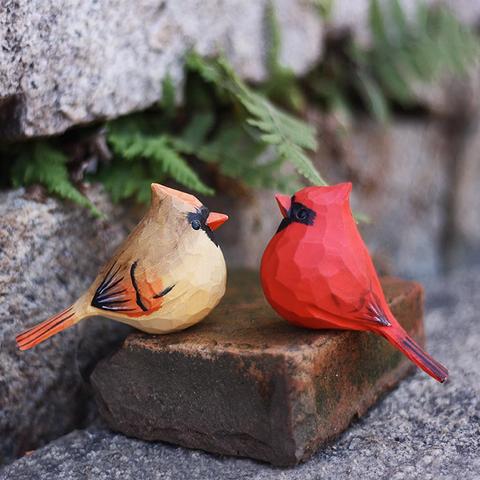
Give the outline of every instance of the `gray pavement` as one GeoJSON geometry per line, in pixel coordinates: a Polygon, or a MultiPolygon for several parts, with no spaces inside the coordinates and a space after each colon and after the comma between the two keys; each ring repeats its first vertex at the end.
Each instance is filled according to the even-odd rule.
{"type": "Polygon", "coordinates": [[[278,469],[251,460],[222,457],[163,444],[147,443],[111,433],[101,425],[93,426],[86,430],[73,432],[0,470],[0,479],[18,480],[51,479],[61,480],[92,479],[247,479],[263,480],[272,479],[290,480],[368,478],[397,480],[414,478],[431,479],[458,479],[467,480],[480,479],[480,314],[480,270],[457,274],[449,279],[436,280],[428,286],[426,327],[428,336],[428,350],[450,368],[450,380],[442,386],[419,372],[402,383],[399,388],[386,397],[363,418],[358,421],[335,442],[315,455],[309,462],[290,469],[278,469]]]}

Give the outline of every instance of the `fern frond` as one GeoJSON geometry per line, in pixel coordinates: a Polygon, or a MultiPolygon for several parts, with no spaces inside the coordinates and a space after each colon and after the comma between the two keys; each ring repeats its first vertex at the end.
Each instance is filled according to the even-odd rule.
{"type": "Polygon", "coordinates": [[[248,129],[240,127],[233,122],[223,124],[212,140],[203,145],[196,153],[198,158],[208,163],[212,163],[218,166],[219,170],[223,175],[236,179],[253,188],[269,188],[281,191],[293,191],[294,179],[291,175],[287,176],[282,172],[283,158],[272,158],[265,143],[259,140],[257,136],[252,136],[248,129]]]}
{"type": "Polygon", "coordinates": [[[388,29],[385,24],[384,12],[380,6],[379,0],[370,0],[369,9],[369,20],[370,28],[373,38],[373,40],[376,45],[388,45],[389,43],[388,29]]]}
{"type": "Polygon", "coordinates": [[[319,72],[311,80],[321,85],[321,89],[312,82],[314,93],[331,108],[331,98],[337,95],[336,90],[342,89],[346,99],[352,91],[356,93],[377,120],[384,122],[389,118],[390,104],[395,103],[408,107],[418,102],[418,85],[431,84],[442,79],[447,74],[460,75],[465,74],[480,57],[480,42],[475,33],[465,26],[446,8],[440,5],[432,7],[420,1],[417,8],[412,15],[407,16],[399,0],[370,0],[369,13],[369,22],[372,35],[372,45],[367,48],[359,46],[352,40],[348,41],[342,55],[336,52],[334,56],[326,54],[326,58],[331,62],[325,70],[327,74],[322,76],[319,72]],[[352,72],[347,78],[344,74],[345,70],[352,72]]]}
{"type": "Polygon", "coordinates": [[[153,171],[158,168],[159,173],[170,176],[178,182],[187,187],[205,195],[211,195],[215,192],[203,183],[195,172],[181,156],[170,143],[168,135],[152,140],[151,159],[154,161],[150,164],[153,171]]]}
{"type": "Polygon", "coordinates": [[[162,81],[162,97],[160,103],[160,105],[164,111],[167,117],[172,118],[176,111],[176,101],[175,86],[171,77],[168,73],[162,81]]]}
{"type": "Polygon", "coordinates": [[[191,120],[181,134],[179,138],[184,142],[189,145],[189,151],[183,152],[193,154],[205,141],[208,134],[211,130],[215,120],[215,115],[211,112],[201,112],[194,114],[191,120]]]}
{"type": "Polygon", "coordinates": [[[378,80],[381,88],[395,101],[407,105],[414,101],[415,84],[419,82],[433,83],[446,73],[457,74],[465,74],[473,61],[477,60],[480,55],[480,44],[475,34],[466,27],[445,7],[430,7],[420,2],[416,14],[408,20],[399,0],[390,0],[381,6],[380,0],[370,0],[370,26],[373,38],[373,44],[368,54],[366,66],[378,80]]]}
{"type": "Polygon", "coordinates": [[[335,0],[311,0],[313,5],[317,10],[322,19],[326,21],[330,20],[331,17],[333,12],[334,4],[335,0]]]}
{"type": "Polygon", "coordinates": [[[238,97],[251,116],[246,120],[249,124],[258,128],[262,133],[261,138],[267,144],[274,146],[281,158],[292,163],[298,172],[315,185],[326,185],[325,181],[320,175],[303,149],[316,150],[317,146],[314,129],[310,126],[289,116],[275,107],[269,102],[254,92],[243,90],[238,97]]]}
{"type": "Polygon", "coordinates": [[[269,1],[266,7],[266,23],[268,39],[268,44],[266,54],[267,79],[262,86],[260,91],[268,98],[274,101],[275,103],[295,112],[300,112],[304,110],[306,101],[300,86],[299,80],[291,68],[286,67],[280,63],[281,41],[281,31],[273,1],[269,1]]]}
{"type": "Polygon", "coordinates": [[[37,183],[43,185],[49,193],[70,201],[82,206],[88,207],[95,216],[102,216],[101,212],[93,205],[91,201],[77,190],[70,180],[67,167],[67,157],[59,150],[43,141],[38,141],[29,145],[25,145],[21,148],[12,168],[11,175],[12,182],[15,187],[32,185],[37,183]]]}
{"type": "Polygon", "coordinates": [[[273,146],[276,150],[280,158],[291,162],[298,172],[313,183],[319,185],[327,185],[305,153],[303,149],[315,150],[317,146],[314,129],[307,124],[290,116],[273,105],[263,96],[252,91],[235,73],[225,58],[206,60],[194,53],[190,53],[188,62],[189,66],[199,73],[206,81],[213,82],[217,87],[225,90],[244,107],[247,113],[247,123],[259,130],[261,139],[265,144],[273,146]]]}
{"type": "Polygon", "coordinates": [[[132,162],[144,160],[148,162],[148,166],[154,176],[169,176],[186,187],[206,195],[213,194],[213,190],[205,185],[200,179],[197,174],[188,164],[182,156],[177,152],[168,135],[160,132],[155,135],[144,133],[138,126],[130,125],[130,129],[125,129],[125,125],[121,125],[117,128],[115,124],[111,124],[108,128],[107,133],[107,139],[112,148],[114,153],[126,160],[132,162]]]}
{"type": "MultiPolygon", "coordinates": [[[[146,171],[139,162],[133,163],[118,158],[113,162],[100,170],[96,176],[96,180],[100,181],[110,195],[112,201],[116,203],[123,200],[133,197],[140,203],[148,203],[150,199],[150,186],[152,182],[152,178],[148,176],[146,171]]],[[[161,181],[162,179],[157,177],[155,181],[161,181]]]]}
{"type": "Polygon", "coordinates": [[[389,117],[389,108],[385,97],[378,84],[370,77],[361,73],[358,76],[361,89],[365,99],[365,103],[374,117],[382,123],[388,122],[389,117]]]}

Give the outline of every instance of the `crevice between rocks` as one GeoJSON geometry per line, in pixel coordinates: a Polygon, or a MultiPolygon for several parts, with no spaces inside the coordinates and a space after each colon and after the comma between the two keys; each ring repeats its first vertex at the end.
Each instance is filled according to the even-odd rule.
{"type": "Polygon", "coordinates": [[[462,173],[465,166],[465,152],[470,140],[475,119],[471,113],[463,113],[466,109],[459,109],[456,114],[451,115],[443,120],[442,128],[445,138],[450,140],[445,144],[447,161],[445,166],[447,187],[443,201],[443,208],[445,214],[439,241],[440,258],[440,262],[441,273],[447,274],[455,268],[456,256],[461,239],[458,229],[458,193],[461,186],[462,173]]]}
{"type": "Polygon", "coordinates": [[[14,94],[4,97],[0,97],[0,138],[15,138],[18,134],[21,128],[21,121],[24,111],[24,96],[21,94],[14,94]]]}

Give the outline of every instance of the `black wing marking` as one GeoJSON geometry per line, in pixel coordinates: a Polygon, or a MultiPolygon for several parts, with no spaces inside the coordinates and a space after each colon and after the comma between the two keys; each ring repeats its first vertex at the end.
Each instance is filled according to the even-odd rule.
{"type": "Polygon", "coordinates": [[[124,276],[120,274],[120,265],[114,270],[115,264],[113,264],[108,271],[96,291],[91,303],[91,305],[102,310],[118,312],[127,312],[135,310],[127,307],[124,304],[130,301],[124,294],[128,291],[119,284],[124,280],[124,276]]]}
{"type": "Polygon", "coordinates": [[[153,298],[160,298],[168,294],[175,286],[175,284],[168,287],[167,287],[159,293],[154,295],[153,298]]]}
{"type": "Polygon", "coordinates": [[[211,229],[206,223],[210,212],[207,207],[203,206],[199,208],[197,208],[195,212],[189,212],[187,215],[187,219],[190,224],[195,220],[197,220],[200,222],[201,228],[207,235],[210,240],[218,247],[218,243],[215,236],[213,231],[211,229]]]}
{"type": "Polygon", "coordinates": [[[137,265],[138,261],[136,261],[131,265],[130,272],[130,276],[133,287],[135,291],[136,297],[136,302],[139,307],[144,311],[147,311],[148,309],[144,304],[142,300],[135,276],[135,272],[137,265]]]}
{"type": "Polygon", "coordinates": [[[382,326],[391,326],[391,324],[382,308],[380,307],[380,303],[376,295],[370,290],[365,296],[361,298],[359,305],[353,310],[349,313],[355,314],[355,318],[360,321],[372,322],[376,324],[380,324],[382,326]]]}
{"type": "Polygon", "coordinates": [[[379,302],[377,297],[372,291],[371,298],[366,307],[367,311],[367,316],[368,320],[373,321],[382,325],[383,326],[391,326],[391,324],[387,317],[385,313],[380,306],[380,302],[379,302]]]}

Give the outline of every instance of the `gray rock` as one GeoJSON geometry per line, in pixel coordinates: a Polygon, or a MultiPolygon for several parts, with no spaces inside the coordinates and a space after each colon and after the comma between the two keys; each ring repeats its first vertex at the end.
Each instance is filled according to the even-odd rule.
{"type": "Polygon", "coordinates": [[[0,193],[0,434],[0,463],[67,432],[81,424],[89,413],[87,406],[89,393],[84,386],[82,375],[87,375],[93,361],[104,353],[106,348],[123,330],[119,330],[114,322],[89,320],[26,352],[18,351],[15,344],[15,335],[67,306],[85,289],[95,276],[96,272],[125,234],[117,210],[112,210],[102,194],[91,192],[97,204],[115,221],[111,224],[91,218],[84,209],[50,199],[42,203],[24,198],[23,190],[0,193]]]}
{"type": "MultiPolygon", "coordinates": [[[[0,76],[0,137],[28,137],[61,133],[70,126],[117,116],[153,105],[161,96],[161,80],[169,73],[177,85],[182,83],[184,54],[192,47],[203,54],[212,54],[223,50],[241,75],[253,80],[261,80],[266,74],[264,59],[268,40],[265,28],[265,10],[268,0],[249,2],[241,0],[188,0],[180,2],[172,0],[140,0],[133,7],[129,0],[111,0],[99,2],[83,2],[76,0],[19,2],[3,0],[0,10],[0,62],[2,69],[0,76]]],[[[282,33],[281,61],[298,73],[304,72],[320,56],[322,24],[311,3],[300,0],[273,0],[282,33]]]]}
{"type": "Polygon", "coordinates": [[[420,478],[427,480],[454,479],[474,480],[480,478],[480,373],[478,367],[480,363],[480,333],[478,329],[477,313],[480,307],[480,270],[475,270],[469,273],[465,272],[447,280],[438,280],[427,287],[428,313],[426,324],[429,350],[450,368],[451,378],[446,384],[440,385],[419,372],[401,384],[397,390],[387,397],[364,418],[353,425],[338,441],[319,453],[308,462],[292,469],[282,470],[248,460],[215,456],[163,444],[147,443],[111,433],[101,426],[71,433],[27,457],[20,459],[0,471],[0,478],[11,480],[54,479],[120,479],[124,480],[141,478],[158,479],[242,479],[267,480],[280,478],[284,480],[342,479],[355,478],[403,479],[420,478]]]}
{"type": "Polygon", "coordinates": [[[465,136],[465,143],[462,157],[458,158],[459,169],[458,182],[456,186],[455,219],[455,231],[457,236],[455,246],[456,250],[455,263],[462,263],[475,261],[480,263],[480,225],[479,221],[480,203],[480,117],[477,116],[473,122],[470,129],[465,136]]]}
{"type": "Polygon", "coordinates": [[[432,121],[416,120],[398,121],[387,128],[365,119],[359,119],[353,129],[353,134],[344,139],[340,152],[328,148],[328,142],[324,142],[319,150],[317,164],[319,169],[331,183],[348,179],[353,181],[352,203],[354,210],[367,214],[373,222],[369,225],[362,225],[361,230],[372,252],[377,256],[391,259],[393,271],[411,277],[422,277],[437,274],[442,268],[442,238],[446,217],[444,202],[447,191],[450,187],[447,169],[449,151],[442,124],[432,121]]]}

